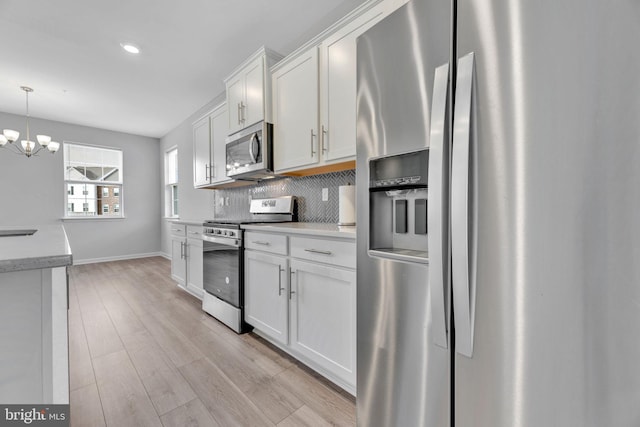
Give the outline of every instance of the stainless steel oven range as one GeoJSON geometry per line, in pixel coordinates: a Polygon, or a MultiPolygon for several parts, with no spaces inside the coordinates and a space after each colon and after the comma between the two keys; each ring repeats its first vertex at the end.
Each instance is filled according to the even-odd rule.
{"type": "Polygon", "coordinates": [[[241,219],[219,219],[204,222],[203,239],[203,281],[204,287],[203,310],[211,315],[238,333],[246,332],[251,328],[244,321],[244,249],[242,224],[273,222],[287,222],[296,221],[297,217],[295,210],[295,198],[291,196],[285,196],[276,198],[251,200],[250,217],[241,219]]]}

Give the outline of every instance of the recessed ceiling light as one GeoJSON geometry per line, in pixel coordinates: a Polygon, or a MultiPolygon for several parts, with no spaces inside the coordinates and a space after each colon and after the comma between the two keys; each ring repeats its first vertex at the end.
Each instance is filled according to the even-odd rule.
{"type": "Polygon", "coordinates": [[[140,51],[140,49],[136,46],[130,43],[122,43],[120,44],[123,49],[129,53],[134,54],[138,54],[140,51]]]}

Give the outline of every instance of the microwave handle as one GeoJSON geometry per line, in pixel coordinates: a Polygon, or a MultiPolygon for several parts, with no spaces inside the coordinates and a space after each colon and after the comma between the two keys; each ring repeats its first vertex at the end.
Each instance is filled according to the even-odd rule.
{"type": "Polygon", "coordinates": [[[258,138],[257,133],[254,133],[251,138],[249,144],[249,153],[250,157],[254,163],[257,163],[257,153],[254,152],[254,141],[255,139],[257,143],[258,142],[258,138]]]}

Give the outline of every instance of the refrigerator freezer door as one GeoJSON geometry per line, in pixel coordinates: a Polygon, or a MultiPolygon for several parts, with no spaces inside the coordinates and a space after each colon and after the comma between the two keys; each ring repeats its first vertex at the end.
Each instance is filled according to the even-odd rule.
{"type": "MultiPolygon", "coordinates": [[[[369,158],[403,153],[428,147],[434,75],[436,67],[449,62],[450,26],[450,5],[448,1],[413,0],[372,28],[358,39],[357,144],[357,252],[357,414],[359,426],[411,426],[448,427],[450,423],[450,352],[434,343],[433,313],[427,265],[368,256],[370,220],[369,203],[369,158]]],[[[380,225],[393,230],[393,207],[389,202],[386,223],[380,225]]],[[[409,217],[406,236],[414,232],[414,222],[409,217]]],[[[425,239],[424,234],[415,234],[420,239],[425,239]]]]}
{"type": "Polygon", "coordinates": [[[455,355],[455,427],[533,427],[542,426],[587,427],[640,425],[640,339],[640,214],[640,56],[636,45],[640,37],[640,2],[624,0],[603,1],[524,1],[458,0],[458,56],[475,51],[476,73],[476,125],[477,196],[472,208],[477,216],[477,249],[475,335],[472,358],[455,355]]]}

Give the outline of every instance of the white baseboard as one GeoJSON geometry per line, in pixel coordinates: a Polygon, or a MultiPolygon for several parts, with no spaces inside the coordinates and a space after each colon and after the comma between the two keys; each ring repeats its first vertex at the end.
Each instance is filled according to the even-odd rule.
{"type": "Polygon", "coordinates": [[[88,259],[81,259],[79,260],[74,258],[73,265],[78,265],[117,261],[135,259],[153,257],[160,256],[171,259],[167,255],[161,252],[152,252],[154,253],[135,254],[119,256],[98,258],[88,259]]]}
{"type": "Polygon", "coordinates": [[[163,252],[159,252],[158,255],[159,256],[166,258],[167,260],[171,260],[172,259],[171,254],[163,252]]]}

